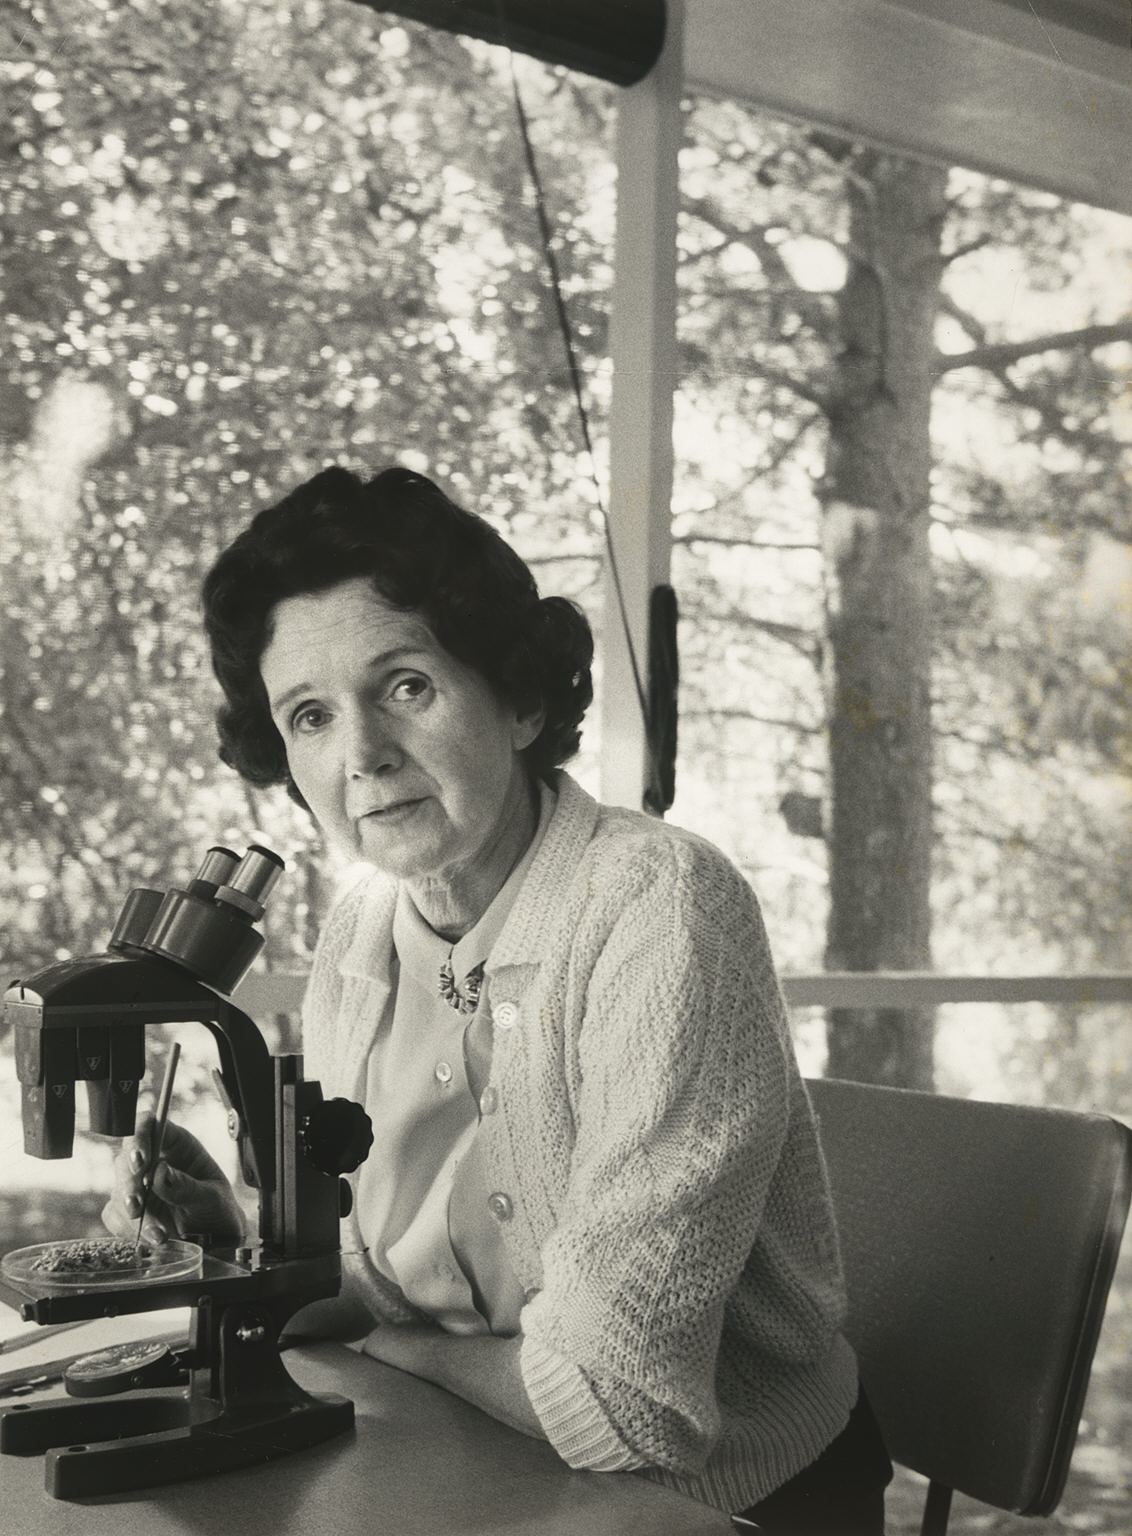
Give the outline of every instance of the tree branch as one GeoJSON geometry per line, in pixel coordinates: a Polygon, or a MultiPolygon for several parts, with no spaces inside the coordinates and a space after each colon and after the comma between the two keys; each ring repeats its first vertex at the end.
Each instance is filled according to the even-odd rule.
{"type": "Polygon", "coordinates": [[[940,296],[940,311],[956,320],[967,336],[980,348],[988,346],[986,327],[967,310],[958,304],[953,297],[943,291],[940,296]]]}
{"type": "MultiPolygon", "coordinates": [[[[1099,344],[1122,338],[1109,334],[1115,330],[1132,328],[1132,322],[1120,322],[1113,326],[1099,326],[1039,339],[1029,343],[1000,345],[987,342],[986,328],[973,316],[945,294],[941,302],[941,310],[957,321],[976,344],[968,353],[954,354],[957,359],[982,359],[981,366],[997,380],[1009,402],[1018,407],[1033,409],[1038,412],[1045,432],[1084,453],[1101,452],[1112,445],[1109,434],[1097,434],[1087,427],[1067,427],[1061,414],[1045,393],[1035,389],[1030,383],[1022,385],[1010,374],[1009,367],[1016,357],[999,355],[1006,350],[1017,351],[1018,344],[1039,351],[1068,340],[1074,346],[1098,332],[1104,333],[1099,344]]],[[[949,363],[944,369],[937,371],[937,378],[945,371],[953,371],[949,363]]]]}
{"type": "Polygon", "coordinates": [[[687,200],[684,205],[685,213],[700,220],[718,233],[725,244],[737,244],[750,251],[757,259],[767,280],[772,286],[776,295],[789,306],[802,322],[819,338],[828,341],[832,330],[831,315],[821,296],[799,286],[776,244],[768,238],[768,228],[759,225],[743,228],[731,221],[713,199],[704,197],[687,200]]]}
{"type": "Polygon", "coordinates": [[[948,252],[942,253],[942,260],[946,266],[993,243],[997,236],[988,233],[981,235],[962,244],[948,252]]]}
{"type": "Polygon", "coordinates": [[[1019,342],[982,345],[958,354],[937,353],[934,368],[936,376],[967,367],[977,367],[995,372],[1024,358],[1049,351],[1083,347],[1091,349],[1117,341],[1132,340],[1132,319],[1114,323],[1096,325],[1019,342]]]}
{"type": "Polygon", "coordinates": [[[825,734],[825,724],[813,724],[796,719],[764,716],[747,709],[731,708],[705,708],[699,709],[685,709],[681,711],[681,720],[686,721],[694,719],[708,720],[713,722],[736,721],[742,723],[787,729],[803,735],[818,737],[825,734]]]}
{"type": "Polygon", "coordinates": [[[548,554],[542,555],[534,554],[525,556],[526,563],[531,566],[569,565],[574,564],[599,565],[604,557],[599,553],[579,553],[548,554]]]}
{"type": "Polygon", "coordinates": [[[754,539],[737,536],[733,537],[700,533],[690,533],[672,537],[672,544],[679,545],[708,544],[734,548],[741,548],[786,551],[818,551],[821,547],[818,542],[780,542],[754,539]]]}
{"type": "Polygon", "coordinates": [[[715,610],[703,609],[694,616],[704,620],[739,626],[746,629],[758,631],[793,649],[813,665],[820,664],[822,644],[819,638],[810,631],[799,626],[760,618],[737,608],[715,610]]]}
{"type": "Polygon", "coordinates": [[[750,358],[747,364],[749,371],[775,387],[783,388],[809,403],[824,415],[828,415],[830,403],[826,395],[815,387],[787,371],[766,363],[758,359],[750,358]]]}

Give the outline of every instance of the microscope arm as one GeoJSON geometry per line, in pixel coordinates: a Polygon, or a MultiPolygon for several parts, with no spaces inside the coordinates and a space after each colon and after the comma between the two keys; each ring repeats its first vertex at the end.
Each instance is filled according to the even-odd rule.
{"type": "Polygon", "coordinates": [[[249,1017],[175,964],[156,957],[103,954],[53,965],[10,987],[4,998],[4,1018],[14,1029],[17,1070],[22,1087],[25,1149],[34,1156],[56,1158],[72,1155],[76,1080],[86,1080],[91,1091],[91,1131],[109,1135],[131,1134],[138,1081],[144,1073],[144,1028],[156,1024],[201,1022],[216,1039],[222,1081],[234,1115],[242,1175],[250,1185],[268,1193],[275,1184],[275,1099],[273,1062],[262,1035],[249,1017]]]}

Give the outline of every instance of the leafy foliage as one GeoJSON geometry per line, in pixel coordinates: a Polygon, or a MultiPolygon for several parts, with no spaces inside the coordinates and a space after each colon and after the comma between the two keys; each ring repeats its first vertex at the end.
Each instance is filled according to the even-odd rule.
{"type": "MultiPolygon", "coordinates": [[[[5,400],[18,401],[4,455],[16,500],[3,551],[3,758],[9,793],[0,817],[12,878],[0,898],[7,964],[25,968],[98,943],[125,889],[140,879],[187,877],[208,842],[262,836],[299,864],[280,896],[273,958],[296,961],[310,953],[320,873],[309,828],[278,795],[257,796],[214,767],[211,691],[195,607],[203,569],[254,508],[327,461],[374,465],[400,458],[437,475],[507,525],[535,561],[552,551],[579,596],[593,576],[594,529],[576,487],[570,415],[544,293],[533,210],[520,195],[521,166],[498,57],[428,33],[386,29],[343,3],[212,7],[200,15],[142,2],[118,7],[29,7],[11,30],[4,69],[15,101],[4,143],[5,400]]],[[[562,162],[560,184],[575,197],[609,170],[593,132],[592,155],[562,162]]],[[[576,219],[567,252],[601,267],[600,236],[576,219]]],[[[601,332],[604,312],[574,283],[581,334],[601,332]]],[[[594,109],[550,80],[560,123],[594,109]]]]}

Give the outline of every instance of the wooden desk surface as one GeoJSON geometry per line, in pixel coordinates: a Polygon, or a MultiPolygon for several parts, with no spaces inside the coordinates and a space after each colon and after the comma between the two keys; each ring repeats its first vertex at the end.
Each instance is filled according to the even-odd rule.
{"type": "Polygon", "coordinates": [[[493,1536],[705,1536],[732,1530],[727,1517],[632,1474],[571,1472],[547,1445],[515,1432],[444,1391],[331,1343],[288,1352],[287,1368],[308,1390],[342,1392],[355,1402],[355,1431],[266,1465],[149,1490],[71,1503],[45,1493],[43,1457],[0,1456],[0,1536],[247,1536],[493,1536]]]}

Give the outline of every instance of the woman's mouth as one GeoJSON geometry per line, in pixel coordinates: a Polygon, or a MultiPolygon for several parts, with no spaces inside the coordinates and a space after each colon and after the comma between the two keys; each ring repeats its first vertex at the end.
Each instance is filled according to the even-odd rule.
{"type": "Polygon", "coordinates": [[[373,807],[359,815],[357,819],[359,823],[366,822],[388,825],[406,818],[423,803],[423,798],[413,798],[398,801],[383,807],[373,807]]]}

